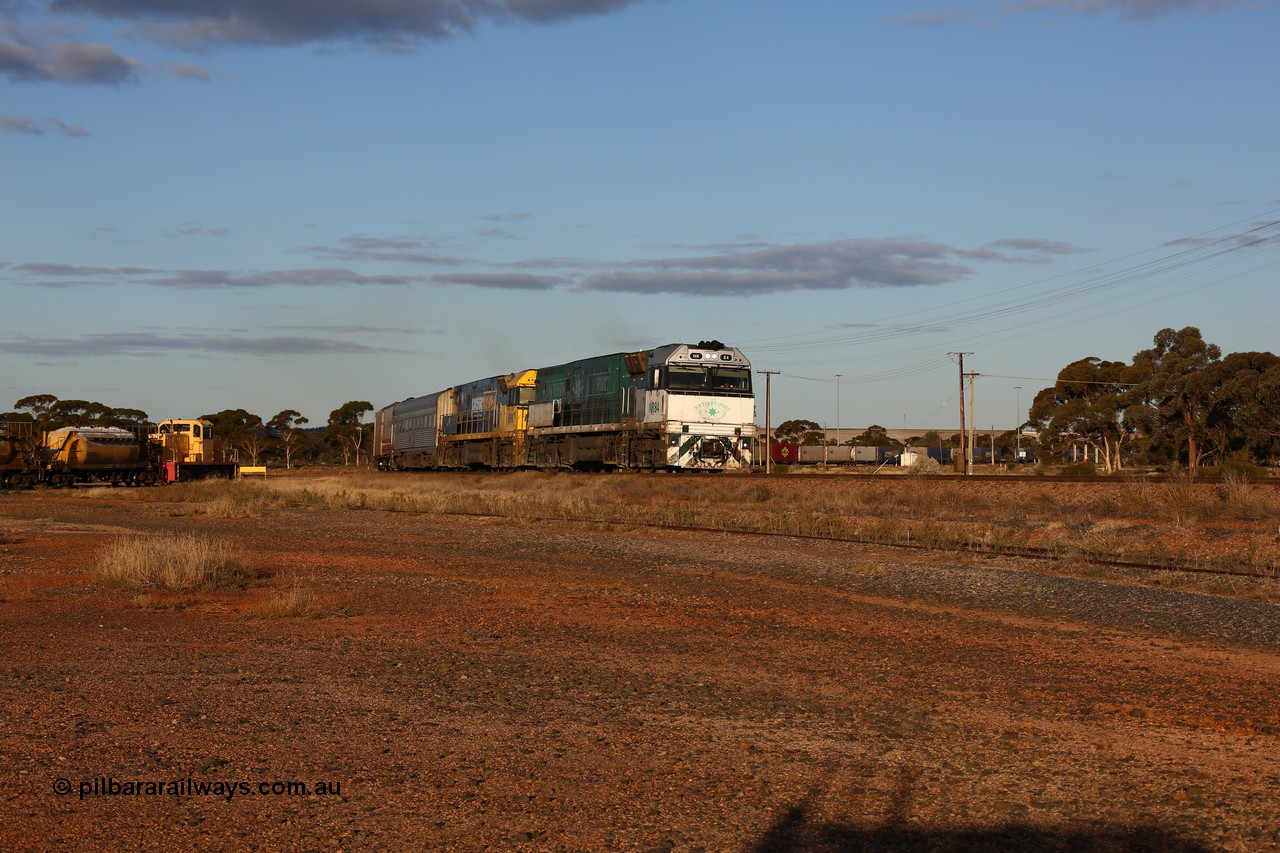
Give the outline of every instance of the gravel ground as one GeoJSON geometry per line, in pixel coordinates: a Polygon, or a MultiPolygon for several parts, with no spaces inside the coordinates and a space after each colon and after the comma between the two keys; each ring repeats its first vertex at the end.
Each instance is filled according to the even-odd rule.
{"type": "Polygon", "coordinates": [[[933,557],[923,552],[768,537],[610,530],[373,512],[294,512],[234,521],[179,516],[180,508],[97,501],[49,493],[1,497],[0,592],[0,849],[210,849],[829,850],[1280,850],[1280,706],[1280,608],[1208,596],[1050,576],[1025,563],[933,557]],[[128,591],[97,587],[87,573],[104,541],[120,531],[190,530],[233,538],[266,579],[242,593],[201,594],[141,607],[128,591]],[[287,590],[305,590],[323,604],[320,618],[248,618],[256,602],[287,590]],[[246,784],[248,793],[110,793],[110,781],[246,784]],[[257,786],[291,780],[339,785],[337,794],[275,795],[257,786]]]}

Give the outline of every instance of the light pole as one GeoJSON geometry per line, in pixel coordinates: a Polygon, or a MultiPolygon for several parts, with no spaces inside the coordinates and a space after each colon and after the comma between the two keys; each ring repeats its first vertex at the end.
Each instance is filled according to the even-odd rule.
{"type": "Polygon", "coordinates": [[[1015,386],[1016,396],[1016,423],[1015,427],[1016,431],[1016,443],[1015,462],[1021,462],[1020,444],[1021,426],[1022,421],[1021,417],[1020,396],[1020,391],[1022,386],[1015,386]]]}

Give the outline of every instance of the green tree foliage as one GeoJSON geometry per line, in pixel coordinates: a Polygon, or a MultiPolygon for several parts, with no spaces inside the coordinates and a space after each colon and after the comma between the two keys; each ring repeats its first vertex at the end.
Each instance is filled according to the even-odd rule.
{"type": "Polygon", "coordinates": [[[1072,362],[1059,373],[1057,384],[1036,394],[1028,421],[1041,431],[1041,450],[1060,454],[1073,443],[1084,442],[1095,448],[1108,473],[1122,469],[1126,455],[1158,464],[1182,462],[1192,472],[1208,463],[1273,461],[1280,449],[1280,357],[1268,352],[1233,353],[1224,357],[1219,347],[1205,341],[1198,328],[1162,329],[1153,337],[1153,346],[1135,354],[1131,363],[1109,362],[1091,357],[1072,362]]]}
{"type": "Polygon", "coordinates": [[[236,449],[248,456],[252,465],[258,465],[258,458],[265,446],[266,430],[260,417],[243,409],[227,409],[214,414],[206,414],[201,417],[213,423],[214,436],[220,436],[236,449]]]}
{"type": "Polygon", "coordinates": [[[1243,460],[1273,460],[1280,442],[1280,357],[1268,352],[1231,353],[1213,366],[1211,373],[1216,389],[1206,428],[1206,447],[1220,465],[1233,458],[1243,460]]]}
{"type": "Polygon", "coordinates": [[[872,424],[865,431],[854,438],[854,444],[861,446],[886,446],[892,443],[887,434],[887,430],[882,426],[872,424]]]}
{"type": "Polygon", "coordinates": [[[1122,362],[1110,362],[1090,357],[1072,363],[1059,372],[1057,384],[1036,394],[1028,419],[1040,431],[1042,444],[1059,451],[1064,444],[1073,441],[1083,441],[1096,448],[1109,474],[1122,468],[1121,447],[1131,434],[1131,428],[1123,416],[1129,399],[1129,388],[1136,375],[1133,369],[1122,362]]]}
{"type": "Polygon", "coordinates": [[[151,425],[148,415],[145,411],[139,409],[127,408],[117,408],[112,410],[109,418],[115,422],[114,425],[121,426],[147,426],[151,425]]]}
{"type": "Polygon", "coordinates": [[[1211,369],[1221,358],[1221,349],[1204,341],[1198,328],[1186,327],[1181,330],[1163,329],[1154,336],[1153,346],[1134,355],[1133,366],[1137,384],[1131,393],[1129,410],[1134,412],[1133,422],[1143,424],[1149,435],[1172,439],[1186,447],[1185,465],[1193,475],[1204,459],[1209,415],[1215,401],[1217,371],[1211,369]]]}
{"type": "Polygon", "coordinates": [[[777,427],[774,432],[775,438],[780,442],[792,442],[803,445],[820,445],[826,442],[825,432],[820,424],[810,420],[795,419],[786,421],[777,427]]]}
{"type": "Polygon", "coordinates": [[[50,394],[37,394],[25,397],[15,402],[14,407],[17,412],[25,414],[27,419],[35,422],[37,429],[42,430],[47,428],[47,418],[49,410],[57,401],[57,397],[50,394]]]}
{"type": "Polygon", "coordinates": [[[286,468],[292,468],[292,458],[294,451],[298,449],[303,440],[305,435],[300,428],[310,421],[295,410],[283,410],[269,420],[266,425],[269,431],[274,435],[285,455],[286,468]]]}
{"type": "Polygon", "coordinates": [[[918,446],[930,448],[954,448],[958,446],[958,433],[952,438],[947,438],[943,436],[936,430],[930,430],[918,439],[918,446]]]}
{"type": "Polygon", "coordinates": [[[368,431],[363,422],[364,416],[373,410],[372,404],[366,401],[350,401],[337,409],[333,410],[330,414],[325,435],[326,440],[339,446],[342,452],[344,465],[349,465],[353,456],[359,464],[360,450],[365,436],[368,431]]]}
{"type": "Polygon", "coordinates": [[[97,402],[80,400],[60,400],[54,395],[40,394],[21,398],[13,406],[23,418],[34,422],[38,431],[54,430],[64,427],[129,427],[149,425],[148,414],[143,410],[131,408],[114,408],[97,402]]]}

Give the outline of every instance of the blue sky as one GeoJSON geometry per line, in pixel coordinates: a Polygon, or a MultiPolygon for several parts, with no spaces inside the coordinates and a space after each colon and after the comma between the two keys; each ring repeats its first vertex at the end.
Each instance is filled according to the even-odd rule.
{"type": "Polygon", "coordinates": [[[800,416],[835,426],[838,383],[841,427],[958,427],[956,350],[977,373],[977,425],[1007,427],[1063,365],[1086,356],[1127,360],[1161,328],[1195,325],[1224,350],[1280,350],[1280,3],[1266,0],[1060,0],[870,3],[829,0],[337,0],[306,5],[286,0],[0,0],[0,409],[33,392],[144,409],[157,419],[243,407],[264,417],[295,408],[317,423],[351,398],[379,405],[476,378],[608,352],[713,338],[741,347],[759,370],[774,370],[773,422],[800,416]]]}

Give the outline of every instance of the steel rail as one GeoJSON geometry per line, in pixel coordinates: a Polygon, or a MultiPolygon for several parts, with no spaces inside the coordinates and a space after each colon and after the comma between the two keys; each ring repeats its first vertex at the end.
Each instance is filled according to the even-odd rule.
{"type": "MultiPolygon", "coordinates": [[[[1129,561],[1092,557],[1086,554],[1065,552],[1061,549],[1036,548],[1021,546],[991,546],[971,542],[953,547],[906,542],[885,541],[869,537],[847,536],[843,537],[681,525],[636,521],[585,518],[565,516],[519,516],[522,520],[544,523],[554,522],[700,533],[711,533],[763,537],[778,537],[810,541],[878,546],[948,553],[967,553],[1059,562],[1073,561],[1093,565],[1154,571],[1168,571],[1273,580],[1280,580],[1280,567],[1269,566],[1263,571],[1245,571],[1213,566],[1129,561]]],[[[494,513],[452,511],[438,514],[477,518],[512,518],[494,513]]]]}

